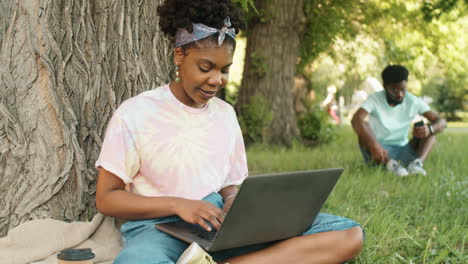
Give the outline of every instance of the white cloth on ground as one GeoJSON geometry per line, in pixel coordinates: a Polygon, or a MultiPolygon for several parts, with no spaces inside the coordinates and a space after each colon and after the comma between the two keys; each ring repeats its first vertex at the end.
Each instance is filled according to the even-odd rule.
{"type": "Polygon", "coordinates": [[[39,219],[26,222],[10,230],[6,237],[0,238],[0,264],[22,264],[26,263],[43,264],[56,264],[58,261],[56,256],[61,250],[69,248],[91,248],[95,256],[94,263],[101,263],[110,264],[121,250],[121,234],[119,229],[117,228],[115,219],[101,214],[96,214],[90,222],[73,222],[69,223],[62,221],[51,219],[39,219]]]}

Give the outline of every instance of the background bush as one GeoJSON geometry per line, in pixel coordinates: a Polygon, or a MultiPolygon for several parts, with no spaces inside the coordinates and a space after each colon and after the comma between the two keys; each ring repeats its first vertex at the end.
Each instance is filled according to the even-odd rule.
{"type": "Polygon", "coordinates": [[[337,137],[336,129],[334,125],[330,123],[329,115],[323,110],[318,107],[309,107],[308,112],[298,119],[298,126],[300,130],[301,137],[307,142],[312,143],[325,143],[329,142],[333,140],[337,137]]]}

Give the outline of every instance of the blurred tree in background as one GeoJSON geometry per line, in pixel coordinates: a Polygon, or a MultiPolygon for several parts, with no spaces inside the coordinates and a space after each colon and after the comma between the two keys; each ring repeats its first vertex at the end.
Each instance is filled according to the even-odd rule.
{"type": "MultiPolygon", "coordinates": [[[[256,50],[247,48],[246,63],[240,94],[244,94],[237,103],[239,109],[245,104],[250,103],[246,99],[260,90],[266,90],[257,82],[261,80],[271,89],[278,91],[287,91],[293,87],[291,77],[287,77],[289,82],[274,81],[282,72],[271,67],[277,64],[274,60],[281,61],[284,72],[289,72],[290,67],[295,67],[295,76],[303,76],[307,78],[308,90],[314,90],[317,98],[325,96],[325,87],[329,84],[335,84],[339,89],[338,95],[343,97],[348,104],[353,92],[361,88],[363,81],[369,77],[380,79],[381,70],[388,64],[402,64],[410,70],[409,90],[419,96],[425,95],[431,100],[434,107],[449,119],[456,119],[458,111],[467,110],[467,78],[466,41],[468,29],[467,0],[332,0],[304,0],[303,5],[303,16],[298,17],[295,32],[300,40],[299,51],[289,45],[293,39],[284,35],[278,40],[265,32],[259,34],[258,27],[269,23],[284,12],[279,4],[273,1],[254,1],[259,11],[259,15],[253,12],[247,13],[249,28],[247,35],[248,47],[257,46],[256,50]],[[282,46],[284,51],[297,57],[297,61],[286,60],[275,51],[275,46],[282,46]],[[275,8],[265,9],[269,5],[275,8]],[[256,82],[251,81],[256,78],[256,82]]],[[[296,113],[290,109],[294,104],[283,103],[295,95],[286,95],[279,99],[269,98],[270,107],[273,118],[272,124],[283,122],[280,127],[288,127],[288,131],[297,131],[292,122],[296,113]],[[284,120],[290,120],[286,126],[284,120]]],[[[270,135],[267,142],[288,145],[295,133],[285,133],[268,132],[273,126],[263,129],[270,135]]],[[[272,25],[281,28],[288,28],[283,24],[276,22],[272,25]]],[[[265,92],[276,98],[278,93],[265,92]]]]}
{"type": "Polygon", "coordinates": [[[462,0],[437,1],[399,0],[380,1],[375,0],[357,1],[362,3],[354,8],[354,14],[347,16],[348,23],[343,23],[345,29],[338,31],[330,45],[320,52],[308,53],[319,56],[306,57],[307,62],[303,68],[305,73],[312,81],[312,89],[323,88],[318,91],[319,96],[324,94],[324,87],[331,82],[336,83],[341,89],[341,95],[344,95],[348,102],[354,90],[359,89],[362,81],[369,77],[376,77],[380,80],[380,72],[387,64],[403,64],[410,70],[409,90],[420,96],[424,95],[433,98],[433,106],[444,114],[450,119],[456,119],[457,111],[466,110],[467,94],[467,76],[468,64],[466,57],[468,24],[467,7],[466,1],[462,0]]]}
{"type": "Polygon", "coordinates": [[[255,120],[259,118],[246,115],[257,115],[257,111],[245,111],[253,108],[248,106],[254,103],[252,98],[264,98],[259,101],[268,102],[268,107],[265,111],[270,113],[272,117],[271,122],[264,123],[262,127],[256,127],[257,123],[245,122],[240,123],[253,125],[241,127],[246,138],[250,140],[264,143],[291,146],[293,139],[300,135],[294,110],[292,88],[294,84],[294,79],[297,59],[299,55],[300,41],[305,21],[303,6],[304,0],[291,1],[287,0],[256,0],[255,5],[260,15],[251,14],[248,18],[246,57],[243,73],[243,77],[236,105],[236,109],[242,120],[255,120]],[[249,136],[251,130],[261,131],[261,135],[254,139],[249,136]]]}

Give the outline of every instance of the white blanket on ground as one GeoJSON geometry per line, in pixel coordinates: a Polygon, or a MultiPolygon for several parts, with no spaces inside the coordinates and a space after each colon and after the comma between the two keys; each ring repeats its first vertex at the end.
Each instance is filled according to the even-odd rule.
{"type": "Polygon", "coordinates": [[[111,263],[121,249],[121,233],[117,227],[114,218],[108,217],[101,214],[96,214],[93,218],[91,222],[74,222],[68,223],[52,219],[34,220],[24,223],[10,230],[6,237],[0,239],[0,264],[23,264],[27,263],[42,264],[58,264],[57,253],[64,249],[71,248],[91,248],[95,256],[94,263],[111,263]]]}

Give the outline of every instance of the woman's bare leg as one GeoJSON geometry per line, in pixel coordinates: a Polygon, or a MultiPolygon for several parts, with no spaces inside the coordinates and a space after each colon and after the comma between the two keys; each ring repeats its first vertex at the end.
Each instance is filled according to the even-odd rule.
{"type": "Polygon", "coordinates": [[[261,250],[232,258],[221,263],[240,264],[244,263],[249,264],[274,264],[295,263],[299,264],[303,263],[306,264],[319,263],[323,264],[330,263],[342,263],[357,256],[363,247],[363,233],[361,227],[357,226],[350,229],[339,231],[333,231],[295,237],[275,244],[271,246],[261,250]]]}

